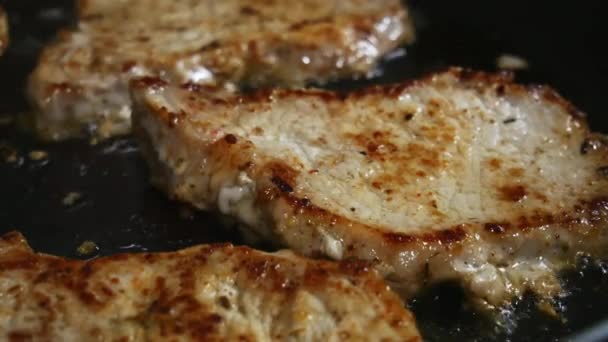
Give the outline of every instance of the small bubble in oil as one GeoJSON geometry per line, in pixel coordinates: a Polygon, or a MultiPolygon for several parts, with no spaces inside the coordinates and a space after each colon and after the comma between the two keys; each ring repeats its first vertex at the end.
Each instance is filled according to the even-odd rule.
{"type": "Polygon", "coordinates": [[[600,270],[603,275],[608,275],[608,262],[606,261],[597,261],[597,266],[598,266],[600,270]]]}
{"type": "Polygon", "coordinates": [[[86,176],[88,172],[88,167],[86,165],[82,164],[83,165],[79,165],[78,170],[78,174],[81,176],[86,176]]]}

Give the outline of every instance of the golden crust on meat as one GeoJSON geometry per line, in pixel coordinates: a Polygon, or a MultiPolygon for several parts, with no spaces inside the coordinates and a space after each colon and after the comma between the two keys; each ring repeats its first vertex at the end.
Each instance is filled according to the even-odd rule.
{"type": "Polygon", "coordinates": [[[420,341],[412,316],[376,274],[362,262],[345,262],[339,263],[306,260],[287,251],[271,254],[225,244],[192,247],[178,252],[125,254],[85,261],[70,260],[32,252],[22,236],[14,232],[0,237],[0,339],[78,341],[94,339],[101,340],[157,341],[174,339],[182,341],[193,340],[217,341],[231,340],[264,341],[289,339],[306,341],[351,339],[364,340],[420,341]]]}
{"type": "Polygon", "coordinates": [[[339,77],[369,74],[379,59],[386,53],[413,37],[413,28],[407,12],[398,0],[365,1],[361,0],[336,1],[308,0],[294,2],[229,0],[225,1],[159,0],[144,0],[128,1],[91,0],[80,2],[78,27],[74,30],[61,32],[53,43],[45,49],[30,79],[29,96],[39,113],[36,117],[36,127],[41,136],[48,139],[59,139],[82,134],[84,126],[101,136],[126,133],[130,127],[130,103],[126,84],[132,76],[153,75],[181,82],[187,81],[210,84],[229,82],[247,86],[280,85],[296,86],[312,80],[322,82],[339,77]]]}
{"type": "Polygon", "coordinates": [[[409,294],[428,282],[459,279],[475,299],[495,306],[530,289],[548,298],[560,292],[556,272],[572,264],[579,252],[604,257],[607,245],[608,183],[606,138],[590,132],[582,114],[548,87],[515,85],[508,74],[495,75],[454,69],[404,84],[371,88],[347,95],[318,90],[275,90],[246,95],[226,94],[187,85],[179,88],[145,79],[133,83],[137,111],[136,129],[153,172],[153,181],[174,198],[239,218],[249,232],[308,255],[325,255],[338,259],[353,257],[376,261],[388,278],[409,294]]]}

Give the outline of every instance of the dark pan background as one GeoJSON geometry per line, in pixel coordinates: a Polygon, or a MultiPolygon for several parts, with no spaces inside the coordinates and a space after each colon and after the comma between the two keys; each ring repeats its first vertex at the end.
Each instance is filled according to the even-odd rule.
{"type": "MultiPolygon", "coordinates": [[[[2,124],[0,130],[0,234],[15,229],[23,232],[35,250],[79,259],[76,249],[84,240],[93,240],[100,249],[86,258],[122,252],[149,251],[169,251],[199,243],[222,241],[241,243],[236,233],[221,228],[210,214],[189,212],[178,204],[170,202],[148,185],[146,167],[137,152],[137,146],[131,138],[118,138],[92,146],[84,139],[45,145],[38,142],[15,124],[2,124]],[[82,193],[82,198],[71,206],[62,205],[62,199],[70,192],[82,193]],[[28,152],[38,149],[48,151],[48,159],[41,161],[30,160],[28,152]],[[12,149],[18,150],[19,160],[13,163],[4,162],[4,157],[12,149]]],[[[355,88],[366,84],[398,82],[451,65],[459,65],[495,71],[495,60],[502,52],[518,55],[529,61],[530,69],[517,74],[519,81],[550,84],[589,115],[589,120],[594,130],[608,133],[608,121],[605,103],[608,97],[608,55],[605,46],[608,41],[608,16],[603,1],[476,1],[420,0],[411,2],[418,28],[418,42],[406,50],[406,55],[383,62],[381,76],[373,80],[337,82],[328,87],[344,90],[355,88]]],[[[514,312],[490,317],[473,312],[463,301],[463,295],[457,287],[447,284],[433,289],[408,303],[416,315],[422,332],[427,340],[489,341],[494,340],[533,341],[556,341],[580,331],[608,316],[608,267],[584,259],[578,270],[563,275],[569,295],[558,299],[562,320],[551,318],[538,310],[529,296],[514,305],[514,312]]],[[[23,94],[24,83],[42,45],[59,29],[72,21],[71,0],[6,0],[0,2],[11,16],[12,47],[0,61],[0,122],[28,110],[23,94]]]]}

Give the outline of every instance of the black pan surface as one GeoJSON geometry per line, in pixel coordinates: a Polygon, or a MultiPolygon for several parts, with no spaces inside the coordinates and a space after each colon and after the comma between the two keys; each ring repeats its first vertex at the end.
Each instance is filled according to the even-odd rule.
{"type": "MultiPolygon", "coordinates": [[[[135,142],[129,137],[117,138],[94,145],[83,139],[51,144],[41,144],[19,127],[17,114],[29,110],[22,90],[27,76],[32,69],[41,46],[53,36],[58,28],[68,25],[73,21],[72,0],[6,0],[0,2],[10,15],[12,45],[0,63],[0,234],[15,229],[24,233],[35,250],[69,257],[86,258],[123,252],[150,251],[169,251],[199,243],[223,241],[241,243],[236,232],[220,228],[213,216],[205,213],[196,213],[168,200],[148,184],[145,165],[139,155],[135,142]],[[100,249],[85,257],[77,253],[77,247],[85,240],[94,241],[100,249]],[[35,161],[28,154],[36,149],[46,151],[49,157],[35,161]],[[80,198],[69,206],[62,201],[71,191],[80,194],[80,198]],[[13,154],[13,161],[5,160],[13,154]]],[[[485,70],[495,70],[495,59],[504,52],[521,56],[528,61],[530,68],[517,74],[519,81],[550,84],[589,115],[589,120],[594,130],[608,134],[608,120],[605,108],[608,74],[608,54],[603,46],[608,41],[605,5],[600,1],[457,1],[420,0],[411,2],[418,30],[418,42],[382,64],[382,75],[370,80],[335,82],[330,88],[348,90],[369,84],[398,82],[452,65],[467,66],[485,70]]],[[[558,341],[579,332],[608,317],[608,266],[584,259],[577,270],[564,274],[563,279],[569,294],[557,300],[561,318],[557,320],[538,310],[530,295],[513,305],[513,309],[494,318],[476,313],[465,304],[462,293],[457,287],[446,284],[430,290],[408,303],[416,315],[425,339],[431,341],[481,341],[502,340],[525,341],[558,341]]]]}

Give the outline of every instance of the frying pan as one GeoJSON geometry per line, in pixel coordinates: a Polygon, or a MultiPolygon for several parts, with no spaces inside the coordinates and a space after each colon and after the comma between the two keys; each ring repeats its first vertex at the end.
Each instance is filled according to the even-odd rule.
{"type": "MultiPolygon", "coordinates": [[[[15,229],[23,232],[35,250],[68,257],[87,258],[123,252],[174,250],[199,243],[226,241],[242,243],[235,231],[219,228],[220,224],[210,214],[192,211],[168,200],[148,184],[146,168],[131,137],[119,137],[93,145],[84,139],[43,145],[19,127],[19,114],[29,110],[23,91],[27,75],[33,67],[40,49],[60,28],[73,23],[72,0],[0,0],[10,17],[12,45],[0,62],[0,234],[15,229]],[[98,247],[87,256],[77,254],[77,248],[83,241],[93,241],[98,247]],[[30,151],[44,150],[49,157],[39,159],[29,157],[30,151]],[[71,193],[77,193],[75,200],[68,204],[63,200],[71,193]],[[17,157],[11,162],[4,162],[8,153],[17,157]]],[[[608,133],[608,119],[604,114],[608,74],[608,56],[602,45],[607,40],[605,12],[602,1],[559,2],[553,1],[467,1],[412,0],[411,4],[418,31],[418,41],[382,63],[379,76],[374,79],[336,82],[325,86],[340,90],[349,90],[370,84],[398,82],[451,65],[459,65],[485,70],[496,70],[496,58],[504,53],[526,58],[529,69],[517,73],[518,81],[550,84],[587,114],[593,130],[608,133]]],[[[407,303],[416,315],[423,337],[429,341],[457,340],[462,341],[519,340],[552,341],[567,340],[588,341],[603,340],[608,329],[600,322],[608,317],[608,266],[584,258],[576,270],[564,273],[562,278],[568,294],[557,300],[559,320],[539,310],[531,296],[525,296],[509,309],[494,316],[483,315],[468,307],[461,289],[451,284],[443,284],[431,289],[407,303]]]]}

